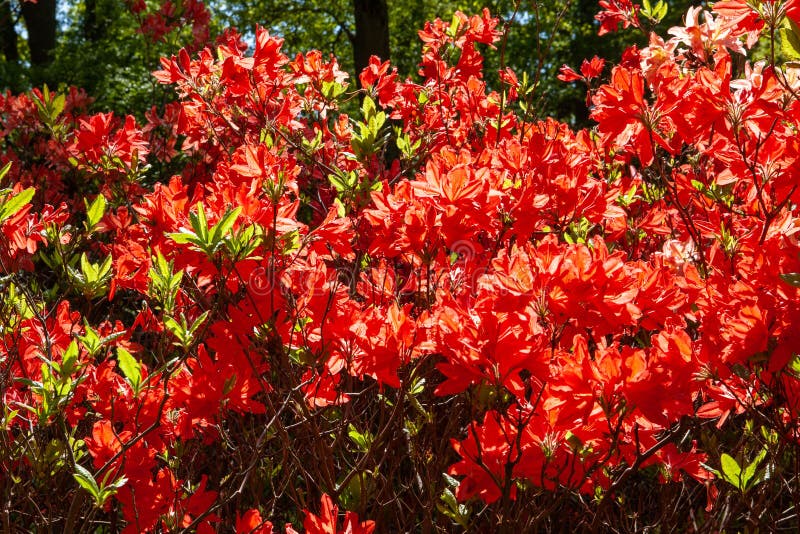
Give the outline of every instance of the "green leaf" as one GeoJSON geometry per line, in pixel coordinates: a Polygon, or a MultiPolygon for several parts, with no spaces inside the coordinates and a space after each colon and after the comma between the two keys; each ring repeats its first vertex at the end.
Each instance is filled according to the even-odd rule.
{"type": "Polygon", "coordinates": [[[331,174],[328,178],[331,184],[336,189],[338,193],[342,193],[346,191],[348,187],[347,184],[347,175],[338,173],[336,174],[331,174]]]}
{"type": "Polygon", "coordinates": [[[570,431],[565,434],[565,440],[569,446],[573,451],[579,451],[583,449],[584,445],[581,439],[570,431]]]}
{"type": "Polygon", "coordinates": [[[102,338],[98,334],[88,323],[89,322],[84,318],[84,325],[85,335],[76,335],[77,339],[81,342],[91,357],[96,356],[101,348],[105,345],[126,334],[123,332],[116,332],[102,338]]]}
{"type": "Polygon", "coordinates": [[[207,220],[202,202],[198,202],[196,206],[198,211],[194,212],[190,212],[189,216],[192,227],[194,230],[196,235],[204,242],[208,242],[208,225],[207,220]]]}
{"type": "Polygon", "coordinates": [[[179,341],[180,346],[187,349],[192,343],[194,335],[207,318],[209,314],[208,310],[199,316],[192,324],[190,328],[187,324],[186,317],[181,313],[181,321],[179,324],[174,318],[168,317],[165,318],[164,323],[166,327],[179,341]]]}
{"type": "Polygon", "coordinates": [[[67,349],[62,356],[61,364],[59,370],[59,374],[63,377],[68,377],[74,373],[77,369],[77,359],[79,355],[79,348],[77,342],[73,339],[70,343],[67,349]]]}
{"type": "Polygon", "coordinates": [[[172,262],[168,263],[163,255],[160,250],[157,250],[155,265],[151,272],[159,274],[162,278],[166,279],[172,271],[172,262]]]}
{"type": "Polygon", "coordinates": [[[127,478],[124,476],[109,484],[108,481],[113,471],[108,471],[104,477],[102,482],[99,486],[93,475],[88,470],[77,464],[76,465],[76,472],[73,476],[80,486],[84,488],[93,497],[94,503],[97,508],[102,508],[108,499],[117,493],[118,489],[127,484],[127,478]]]}
{"type": "Polygon", "coordinates": [[[358,431],[358,430],[354,425],[350,424],[348,428],[348,435],[353,443],[356,445],[361,452],[368,452],[372,441],[372,437],[368,431],[366,431],[363,433],[358,431]]]}
{"type": "Polygon", "coordinates": [[[192,229],[180,228],[179,233],[168,234],[171,239],[179,244],[191,243],[210,257],[217,252],[232,228],[241,211],[241,206],[225,213],[218,223],[209,230],[206,215],[202,203],[198,202],[196,211],[189,214],[192,229]]]}
{"type": "Polygon", "coordinates": [[[93,475],[86,469],[76,463],[75,467],[76,471],[73,476],[80,486],[84,488],[96,501],[99,497],[101,492],[93,475]]]}
{"type": "MultiPolygon", "coordinates": [[[[451,488],[446,488],[440,495],[441,503],[437,503],[437,509],[442,513],[456,522],[466,531],[470,530],[469,518],[471,513],[469,506],[465,504],[459,504],[451,488]]],[[[456,481],[455,486],[450,487],[458,487],[458,482],[456,481]]],[[[453,478],[445,475],[446,478],[453,478]]]]}
{"type": "Polygon", "coordinates": [[[377,109],[374,101],[369,96],[365,96],[362,105],[361,109],[364,117],[367,121],[376,114],[377,109]]]}
{"type": "Polygon", "coordinates": [[[446,473],[442,473],[442,475],[444,479],[446,484],[451,488],[457,488],[459,485],[459,480],[451,476],[446,473]]]}
{"type": "Polygon", "coordinates": [[[109,470],[104,477],[101,492],[102,501],[97,505],[101,507],[107,499],[117,493],[117,491],[127,483],[128,479],[123,476],[109,484],[107,479],[112,475],[113,471],[109,470]]]}
{"type": "Polygon", "coordinates": [[[741,489],[741,468],[735,459],[726,453],[721,454],[721,461],[722,475],[725,480],[736,487],[741,489]]]}
{"type": "Polygon", "coordinates": [[[768,463],[764,468],[760,470],[757,474],[752,480],[751,487],[754,487],[767,480],[771,479],[774,472],[774,466],[768,463]]]}
{"type": "Polygon", "coordinates": [[[99,281],[103,282],[112,275],[111,271],[113,264],[113,258],[109,254],[105,259],[101,265],[97,268],[97,272],[99,281]]]}
{"type": "Polygon", "coordinates": [[[800,59],[800,27],[788,18],[786,18],[784,22],[783,26],[780,30],[781,40],[781,48],[785,56],[791,60],[800,59]]]}
{"type": "Polygon", "coordinates": [[[226,242],[226,247],[230,252],[232,257],[238,260],[250,257],[256,250],[259,244],[262,240],[262,235],[258,226],[254,223],[240,228],[235,232],[233,232],[230,238],[226,242]]]}
{"type": "Polygon", "coordinates": [[[786,273],[784,274],[780,274],[780,278],[787,283],[795,287],[800,287],[800,273],[786,273]]]}
{"type": "Polygon", "coordinates": [[[413,396],[419,395],[424,392],[426,382],[425,378],[415,378],[411,385],[409,389],[409,394],[413,396]]]}
{"type": "Polygon", "coordinates": [[[172,317],[166,317],[164,320],[164,324],[167,329],[177,338],[183,342],[186,336],[185,328],[172,317]]]}
{"type": "Polygon", "coordinates": [[[458,32],[460,25],[460,20],[457,13],[454,13],[451,19],[451,22],[447,29],[445,33],[448,37],[455,38],[458,32]]]}
{"type": "Polygon", "coordinates": [[[759,466],[766,456],[767,454],[767,449],[762,449],[758,455],[747,466],[742,473],[741,478],[741,483],[743,491],[746,491],[752,487],[755,483],[754,477],[759,466]]]}
{"type": "Polygon", "coordinates": [[[334,198],[334,205],[336,206],[337,212],[337,216],[341,218],[346,216],[347,212],[346,208],[339,198],[337,197],[338,198],[334,198]]]}
{"type": "MultiPolygon", "coordinates": [[[[35,188],[29,188],[10,198],[6,198],[0,205],[0,223],[18,213],[25,205],[29,203],[35,194],[35,188]]],[[[3,169],[6,171],[10,164],[3,169]]]]}
{"type": "Polygon", "coordinates": [[[314,138],[309,141],[305,136],[302,140],[302,144],[303,148],[307,155],[311,155],[320,149],[322,142],[323,134],[322,130],[316,130],[314,138]]]}
{"type": "Polygon", "coordinates": [[[90,262],[85,253],[82,253],[79,259],[80,265],[80,272],[69,266],[69,273],[75,285],[83,294],[86,298],[95,298],[103,295],[109,290],[109,284],[112,274],[113,258],[110,256],[106,257],[102,264],[95,264],[90,262]]]}
{"type": "Polygon", "coordinates": [[[90,206],[84,198],[84,202],[87,207],[87,219],[86,223],[87,229],[91,231],[100,221],[105,213],[107,204],[105,197],[100,193],[91,204],[90,206]]]}
{"type": "Polygon", "coordinates": [[[341,83],[334,81],[323,81],[322,83],[321,92],[324,97],[329,100],[333,100],[337,98],[345,92],[345,87],[341,83]]]}
{"type": "Polygon", "coordinates": [[[3,166],[0,170],[0,180],[2,180],[8,172],[12,166],[12,162],[10,160],[8,163],[3,166]]]}
{"type": "Polygon", "coordinates": [[[662,0],[660,0],[656,7],[656,9],[654,14],[654,18],[661,22],[665,18],[668,13],[668,4],[662,0]]]}
{"type": "Polygon", "coordinates": [[[185,244],[189,243],[198,244],[198,239],[197,235],[193,232],[185,228],[181,228],[179,233],[170,233],[169,236],[175,243],[180,244],[185,244]]]}
{"type": "Polygon", "coordinates": [[[63,112],[65,105],[66,99],[64,94],[58,94],[55,99],[53,99],[51,108],[52,112],[51,117],[55,118],[63,112]]]}
{"type": "Polygon", "coordinates": [[[233,210],[226,212],[217,224],[211,230],[210,242],[213,246],[217,244],[229,233],[238,217],[241,212],[242,207],[238,207],[233,210]]]}
{"type": "Polygon", "coordinates": [[[172,261],[167,262],[162,253],[158,251],[152,263],[153,266],[149,273],[151,283],[148,290],[150,296],[156,299],[163,305],[163,309],[169,313],[172,311],[179,291],[183,275],[183,271],[173,272],[174,265],[172,261]]]}
{"type": "Polygon", "coordinates": [[[210,312],[209,311],[205,311],[194,321],[190,328],[188,332],[190,336],[194,336],[194,335],[207,318],[210,312]]]}
{"type": "Polygon", "coordinates": [[[454,495],[450,489],[446,489],[441,496],[441,500],[450,507],[451,511],[457,509],[457,501],[454,495]]]}
{"type": "Polygon", "coordinates": [[[141,363],[133,357],[129,351],[121,347],[117,347],[117,361],[120,369],[127,380],[132,387],[135,393],[138,393],[142,378],[141,363]]]}
{"type": "Polygon", "coordinates": [[[793,354],[792,358],[789,362],[787,366],[790,371],[794,373],[798,377],[800,377],[800,354],[793,354]]]}
{"type": "Polygon", "coordinates": [[[97,280],[98,276],[98,271],[97,267],[90,262],[87,257],[86,253],[82,253],[80,258],[80,262],[81,270],[87,283],[91,283],[97,280]]]}

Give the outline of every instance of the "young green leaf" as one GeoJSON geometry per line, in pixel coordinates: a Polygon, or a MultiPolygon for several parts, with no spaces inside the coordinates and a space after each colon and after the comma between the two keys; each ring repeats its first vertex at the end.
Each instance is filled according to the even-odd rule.
{"type": "Polygon", "coordinates": [[[73,476],[80,486],[84,488],[96,501],[99,497],[101,492],[93,475],[86,469],[78,464],[76,464],[75,467],[76,471],[73,476]]]}
{"type": "Polygon", "coordinates": [[[85,198],[84,202],[87,208],[87,215],[86,228],[90,231],[99,223],[105,213],[107,204],[105,197],[100,193],[90,205],[85,198]]]}
{"type": "Polygon", "coordinates": [[[206,216],[202,202],[198,202],[197,206],[197,212],[190,212],[190,220],[195,233],[204,241],[208,241],[208,225],[206,216]]]}
{"type": "Polygon", "coordinates": [[[218,223],[211,229],[210,242],[212,245],[216,245],[221,242],[224,237],[230,232],[241,211],[241,206],[225,213],[218,223]]]}
{"type": "Polygon", "coordinates": [[[800,27],[790,19],[786,18],[780,31],[781,37],[781,49],[785,56],[790,60],[795,60],[800,59],[800,27]]]}
{"type": "Polygon", "coordinates": [[[65,378],[68,377],[77,371],[77,362],[79,354],[79,349],[77,341],[73,339],[70,343],[67,349],[62,356],[62,360],[58,371],[61,376],[65,378]]]}
{"type": "Polygon", "coordinates": [[[756,472],[759,466],[765,458],[767,454],[766,448],[761,450],[759,454],[749,463],[743,471],[741,477],[741,490],[746,491],[753,487],[757,483],[755,479],[756,472]]]}
{"type": "Polygon", "coordinates": [[[377,109],[375,103],[371,97],[365,96],[361,107],[364,118],[368,120],[375,115],[377,109]]]}
{"type": "Polygon", "coordinates": [[[121,347],[117,347],[117,359],[119,367],[126,379],[137,394],[141,385],[142,375],[141,363],[133,357],[129,351],[121,347]]]}
{"type": "Polygon", "coordinates": [[[728,482],[738,488],[741,488],[741,468],[735,459],[726,453],[721,454],[721,468],[722,477],[728,482]]]}
{"type": "Polygon", "coordinates": [[[12,162],[10,160],[9,162],[5,164],[1,169],[0,167],[0,180],[2,180],[8,172],[12,166],[12,162]]]}
{"type": "Polygon", "coordinates": [[[14,196],[9,198],[5,198],[0,204],[0,223],[18,213],[25,205],[29,203],[35,194],[35,188],[28,188],[14,196]]]}

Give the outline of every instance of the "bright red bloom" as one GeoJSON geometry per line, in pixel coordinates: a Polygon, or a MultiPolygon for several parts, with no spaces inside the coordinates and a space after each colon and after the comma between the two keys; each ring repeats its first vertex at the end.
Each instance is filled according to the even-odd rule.
{"type": "Polygon", "coordinates": [[[273,534],[274,531],[272,523],[263,519],[260,513],[257,509],[250,509],[241,516],[237,515],[236,525],[235,526],[236,534],[273,534]]]}
{"type": "Polygon", "coordinates": [[[629,70],[618,66],[613,69],[610,83],[601,87],[592,99],[595,106],[592,112],[592,118],[597,120],[605,142],[610,142],[619,147],[624,147],[636,154],[643,166],[648,166],[653,162],[655,147],[660,146],[669,152],[674,153],[679,145],[680,138],[674,134],[675,129],[665,114],[668,110],[662,103],[652,107],[646,99],[644,79],[641,72],[629,70]]]}
{"type": "Polygon", "coordinates": [[[565,64],[560,68],[559,72],[558,79],[567,83],[584,79],[581,75],[565,64]]]}
{"type": "MultiPolygon", "coordinates": [[[[342,528],[338,528],[338,514],[339,508],[327,494],[323,494],[321,501],[321,511],[319,516],[313,514],[307,511],[303,524],[306,534],[369,534],[374,531],[375,525],[373,521],[367,521],[359,522],[358,515],[349,511],[345,512],[344,524],[342,528]]],[[[295,532],[291,527],[287,526],[287,534],[295,532]]]]}
{"type": "Polygon", "coordinates": [[[630,0],[600,0],[599,4],[603,11],[599,12],[594,18],[600,22],[600,28],[597,34],[601,36],[609,33],[618,31],[620,24],[624,28],[628,28],[629,26],[640,27],[637,15],[638,5],[634,5],[630,0]]]}
{"type": "Polygon", "coordinates": [[[100,113],[80,122],[81,128],[76,132],[74,142],[68,149],[79,165],[93,169],[113,168],[122,171],[131,169],[134,161],[139,163],[144,161],[149,151],[149,146],[144,137],[142,131],[138,129],[132,116],[127,116],[123,126],[114,132],[117,127],[117,122],[111,113],[100,113]]]}
{"type": "MultiPolygon", "coordinates": [[[[482,52],[502,35],[489,12],[426,24],[420,81],[400,81],[390,63],[373,58],[358,79],[369,98],[353,118],[341,112],[346,76],[335,60],[315,50],[287,58],[282,40],[257,27],[253,53],[235,30],[221,35],[214,48],[181,50],[153,74],[160,83],[172,85],[179,97],[143,127],[109,114],[83,115],[88,99],[76,90],[64,96],[56,127],[43,124],[40,107],[53,99],[47,90],[0,98],[0,161],[13,164],[0,187],[0,371],[13,459],[4,459],[0,479],[33,480],[32,488],[43,487],[42,472],[73,493],[69,470],[41,470],[41,462],[69,447],[99,481],[120,482],[105,511],[128,532],[183,529],[274,532],[261,512],[296,521],[309,496],[325,485],[345,507],[357,502],[372,514],[379,496],[420,483],[417,470],[451,444],[457,461],[436,467],[458,478],[457,499],[483,499],[492,518],[498,502],[545,490],[584,504],[626,496],[632,471],[656,465],[662,483],[704,484],[710,497],[736,488],[713,484],[705,465],[724,451],[750,453],[752,437],[787,448],[799,438],[800,382],[795,375],[800,341],[800,139],[800,105],[792,66],[734,61],[733,53],[746,54],[765,26],[752,2],[717,1],[713,16],[693,7],[666,38],[652,34],[646,47],[628,47],[606,84],[597,87],[606,65],[598,56],[560,72],[560,79],[587,84],[596,128],[576,131],[552,118],[534,121],[513,102],[523,88],[514,71],[503,69],[495,91],[485,82],[482,52]],[[411,453],[401,466],[384,449],[406,444],[411,453]],[[104,214],[86,212],[84,199],[107,204],[104,214]],[[111,256],[112,266],[98,282],[96,262],[111,256]],[[753,420],[765,433],[739,433],[741,423],[753,420]],[[35,459],[18,443],[47,445],[35,459]],[[12,199],[26,189],[34,195],[15,205],[12,199]],[[720,452],[697,449],[717,439],[720,452]],[[105,297],[87,298],[92,282],[105,297]],[[90,458],[79,458],[81,439],[90,458]]],[[[166,35],[191,16],[205,23],[199,2],[128,3],[153,37],[166,35]]],[[[316,513],[306,510],[304,525],[309,532],[371,532],[376,524],[344,511],[325,494],[316,513]]],[[[600,33],[638,25],[638,7],[628,0],[601,1],[600,33]]],[[[763,5],[784,6],[791,21],[799,9],[795,1],[763,5]]],[[[771,457],[777,474],[783,458],[771,457]]]]}
{"type": "Polygon", "coordinates": [[[793,22],[798,25],[800,25],[800,1],[796,0],[786,0],[784,3],[784,8],[786,16],[793,22]]]}

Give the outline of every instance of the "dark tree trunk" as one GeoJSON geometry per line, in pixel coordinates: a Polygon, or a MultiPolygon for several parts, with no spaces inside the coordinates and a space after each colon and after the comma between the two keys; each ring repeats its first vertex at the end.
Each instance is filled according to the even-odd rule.
{"type": "Polygon", "coordinates": [[[370,56],[375,55],[384,60],[388,60],[390,55],[389,38],[389,20],[387,4],[386,0],[353,0],[353,4],[355,19],[355,33],[352,40],[354,55],[354,64],[357,76],[368,65],[370,56]]]}
{"type": "Polygon", "coordinates": [[[14,25],[13,15],[8,1],[0,0],[0,44],[1,50],[7,62],[17,62],[19,59],[19,53],[17,43],[17,34],[14,25]]]}
{"type": "Polygon", "coordinates": [[[31,65],[36,66],[46,66],[54,60],[53,54],[56,44],[56,0],[39,0],[35,3],[29,2],[23,2],[21,6],[22,13],[28,33],[28,43],[30,51],[31,65]]]}
{"type": "Polygon", "coordinates": [[[98,42],[104,33],[104,29],[99,20],[97,0],[84,0],[85,8],[83,22],[83,32],[86,39],[93,42],[98,42]]]}

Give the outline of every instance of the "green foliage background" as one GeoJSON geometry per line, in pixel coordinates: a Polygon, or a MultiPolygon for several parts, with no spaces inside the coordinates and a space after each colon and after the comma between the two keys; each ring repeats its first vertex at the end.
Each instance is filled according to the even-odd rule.
{"type": "MultiPolygon", "coordinates": [[[[488,71],[493,74],[504,64],[538,82],[532,112],[539,117],[552,116],[580,126],[588,122],[584,87],[557,81],[555,76],[562,63],[578,68],[583,59],[598,55],[613,62],[619,59],[625,42],[630,44],[632,37],[642,45],[646,43],[646,33],[634,30],[598,37],[595,16],[599,9],[597,0],[576,0],[561,2],[527,0],[518,3],[510,0],[388,0],[392,60],[403,76],[415,77],[421,47],[417,34],[426,21],[439,17],[448,21],[456,10],[474,14],[485,6],[509,24],[507,43],[495,50],[485,50],[488,71]]],[[[175,52],[191,39],[188,28],[169,34],[165,42],[151,44],[137,31],[138,23],[121,0],[94,0],[96,24],[90,28],[87,24],[87,3],[83,0],[62,0],[59,9],[60,35],[54,63],[45,70],[37,72],[25,67],[26,48],[21,35],[19,48],[23,58],[21,64],[12,64],[0,56],[0,88],[18,92],[43,83],[83,87],[96,100],[95,108],[139,115],[154,105],[160,105],[167,97],[148,74],[158,66],[158,58],[175,52]]],[[[210,0],[207,4],[212,14],[211,36],[217,35],[227,26],[237,27],[245,36],[252,35],[257,23],[284,38],[287,51],[295,53],[315,48],[336,55],[343,67],[353,73],[352,47],[348,34],[353,31],[354,19],[351,0],[258,0],[250,2],[210,0]]],[[[677,24],[690,6],[699,3],[686,0],[668,0],[669,11],[661,26],[668,27],[677,24]]],[[[487,82],[497,86],[497,78],[492,74],[487,82]]]]}

